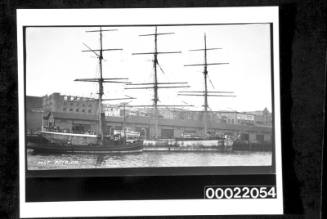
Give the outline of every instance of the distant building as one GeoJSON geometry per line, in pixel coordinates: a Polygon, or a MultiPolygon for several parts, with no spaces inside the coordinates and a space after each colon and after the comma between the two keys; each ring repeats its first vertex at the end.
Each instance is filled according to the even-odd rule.
{"type": "MultiPolygon", "coordinates": [[[[97,133],[98,107],[98,99],[66,95],[62,95],[59,93],[54,93],[43,97],[26,97],[26,112],[27,130],[33,132],[41,129],[41,126],[48,129],[52,129],[64,132],[85,133],[97,133]]],[[[208,119],[207,126],[209,135],[214,136],[231,135],[244,141],[253,142],[271,142],[272,133],[271,118],[271,113],[266,109],[262,111],[247,112],[213,111],[208,112],[208,119]]],[[[144,138],[151,138],[155,136],[153,114],[153,108],[137,108],[129,107],[123,108],[118,106],[106,104],[103,108],[105,115],[105,134],[110,135],[116,130],[122,130],[124,120],[126,127],[141,133],[144,138]]],[[[203,118],[203,111],[191,111],[183,109],[165,109],[159,108],[159,136],[163,138],[202,137],[204,125],[203,118]]]]}
{"type": "Polygon", "coordinates": [[[25,100],[26,107],[25,105],[26,109],[26,110],[35,111],[42,111],[43,109],[42,101],[42,97],[36,96],[26,96],[26,102],[25,100]]]}
{"type": "MultiPolygon", "coordinates": [[[[78,114],[74,113],[50,112],[43,117],[44,121],[43,122],[45,129],[52,129],[63,132],[86,133],[96,133],[98,128],[97,123],[97,116],[92,114],[86,115],[78,114]]],[[[211,136],[222,136],[227,134],[236,138],[240,137],[242,141],[247,141],[251,143],[262,142],[271,142],[272,132],[272,127],[261,127],[241,125],[218,123],[214,121],[208,121],[208,131],[211,136]]],[[[160,138],[200,137],[203,132],[203,122],[192,120],[169,119],[159,118],[159,134],[160,138]]],[[[149,117],[130,116],[125,118],[125,127],[138,132],[145,138],[153,138],[155,134],[154,120],[149,117]]],[[[121,130],[123,125],[123,117],[105,117],[105,124],[104,132],[106,136],[114,133],[114,130],[121,130]]]]}
{"type": "Polygon", "coordinates": [[[105,116],[113,116],[117,117],[122,116],[124,115],[121,115],[121,111],[122,111],[119,107],[110,105],[108,104],[103,104],[103,110],[105,114],[105,116]]]}
{"type": "Polygon", "coordinates": [[[217,116],[219,118],[225,123],[228,124],[235,124],[250,125],[254,125],[255,123],[254,115],[249,113],[244,112],[228,111],[216,111],[218,112],[214,112],[217,116]]]}
{"type": "Polygon", "coordinates": [[[255,125],[260,126],[272,126],[272,113],[269,112],[267,108],[266,108],[262,111],[257,111],[247,112],[254,115],[255,125]]]}
{"type": "Polygon", "coordinates": [[[53,112],[67,112],[71,113],[88,114],[97,114],[98,112],[98,107],[99,105],[97,99],[91,98],[74,96],[66,95],[62,95],[59,93],[52,93],[51,95],[47,95],[43,97],[43,107],[44,111],[53,112]]]}
{"type": "MultiPolygon", "coordinates": [[[[203,111],[194,111],[188,110],[181,108],[159,108],[158,110],[159,118],[168,119],[189,120],[202,121],[203,119],[203,111]]],[[[127,111],[126,115],[139,116],[152,117],[153,113],[153,108],[143,109],[138,108],[136,109],[131,109],[127,111]]],[[[217,115],[216,115],[214,111],[209,111],[208,114],[208,120],[213,120],[217,122],[221,122],[217,115]]]]}
{"type": "MultiPolygon", "coordinates": [[[[43,96],[43,110],[47,112],[63,112],[83,114],[90,114],[97,115],[99,106],[97,99],[84,97],[66,95],[62,95],[59,93],[52,93],[54,94],[43,96]]],[[[208,120],[213,120],[219,123],[247,125],[252,126],[272,126],[272,114],[266,108],[261,111],[239,112],[235,111],[208,111],[208,120]]],[[[104,104],[103,109],[105,116],[110,116],[119,117],[127,116],[153,117],[153,108],[136,108],[126,107],[124,110],[120,107],[114,105],[104,104]]],[[[203,111],[191,111],[179,108],[169,109],[159,108],[159,118],[168,119],[203,121],[203,111]]]]}
{"type": "Polygon", "coordinates": [[[42,105],[42,97],[34,96],[26,96],[25,99],[25,117],[27,132],[30,133],[41,130],[42,122],[42,114],[43,110],[42,105]]]}
{"type": "Polygon", "coordinates": [[[221,119],[224,123],[229,124],[238,124],[254,126],[266,126],[271,127],[272,125],[272,115],[266,108],[262,111],[251,111],[247,112],[227,111],[221,111],[211,112],[217,115],[217,117],[221,119]]]}

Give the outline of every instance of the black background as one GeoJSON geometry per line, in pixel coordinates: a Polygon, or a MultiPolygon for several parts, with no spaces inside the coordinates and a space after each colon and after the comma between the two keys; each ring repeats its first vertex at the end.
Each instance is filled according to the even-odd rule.
{"type": "MultiPolygon", "coordinates": [[[[321,172],[324,118],[323,114],[326,107],[324,100],[325,93],[326,37],[326,21],[327,1],[323,0],[299,1],[292,0],[270,1],[231,0],[227,1],[198,1],[192,0],[176,1],[124,0],[100,1],[92,0],[66,1],[62,0],[52,1],[48,0],[18,1],[2,0],[0,4],[0,31],[1,35],[0,42],[0,163],[0,218],[19,218],[18,165],[18,112],[16,32],[15,8],[113,8],[136,7],[206,7],[229,6],[249,6],[280,5],[280,54],[281,72],[282,138],[284,196],[285,216],[244,216],[244,218],[319,218],[321,206],[321,172]]],[[[235,217],[227,216],[222,218],[237,218],[235,217]]]]}
{"type": "Polygon", "coordinates": [[[237,175],[232,175],[218,176],[214,175],[208,176],[201,176],[147,176],[109,177],[99,177],[93,178],[89,177],[57,178],[28,178],[26,185],[26,201],[37,201],[41,202],[46,201],[85,201],[108,200],[139,200],[178,199],[203,199],[205,186],[214,185],[224,186],[237,185],[264,185],[268,187],[275,185],[275,175],[246,175],[241,177],[237,175]]]}

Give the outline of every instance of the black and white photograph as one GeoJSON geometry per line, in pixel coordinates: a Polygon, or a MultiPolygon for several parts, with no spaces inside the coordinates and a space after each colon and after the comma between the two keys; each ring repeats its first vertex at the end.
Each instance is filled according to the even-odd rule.
{"type": "Polygon", "coordinates": [[[27,161],[28,169],[87,168],[161,167],[202,166],[270,166],[272,162],[273,141],[272,118],[270,24],[248,24],[246,25],[212,25],[125,27],[112,28],[108,27],[29,27],[25,28],[26,52],[26,103],[27,161]]]}
{"type": "MultiPolygon", "coordinates": [[[[231,205],[223,199],[235,198],[238,203],[245,203],[244,208],[234,214],[251,213],[251,201],[266,207],[255,213],[282,214],[281,162],[278,49],[278,18],[277,7],[257,8],[165,9],[41,10],[18,10],[18,21],[20,128],[20,153],[21,181],[45,174],[53,178],[62,177],[61,173],[82,177],[87,177],[96,171],[106,177],[150,176],[173,176],[242,175],[242,180],[234,179],[229,184],[227,177],[221,187],[213,180],[206,182],[202,188],[200,196],[162,198],[132,197],[133,200],[159,199],[165,201],[170,199],[193,201],[199,199],[212,199],[210,204],[200,203],[199,212],[214,206],[217,200],[224,206],[231,205]],[[269,181],[260,181],[255,179],[268,175],[269,181]],[[247,184],[241,181],[249,174],[247,184]],[[194,12],[201,12],[196,16],[192,16],[194,12]],[[155,14],[156,19],[148,19],[155,14]]],[[[88,207],[79,212],[64,214],[55,211],[57,205],[47,212],[52,212],[50,216],[100,216],[131,215],[118,207],[113,213],[103,209],[94,214],[87,212],[88,207]]],[[[25,198],[22,205],[31,206],[41,202],[59,201],[55,199],[34,198],[29,189],[38,190],[27,180],[22,186],[25,198]]],[[[163,213],[155,207],[130,211],[137,215],[151,215],[160,212],[164,215],[185,213],[181,210],[163,213]]],[[[231,214],[230,207],[217,210],[213,208],[207,213],[231,214]]],[[[72,212],[78,208],[73,201],[97,201],[93,199],[69,199],[61,201],[72,201],[72,212]]],[[[24,211],[26,216],[44,216],[42,211],[34,215],[27,206],[24,211]]],[[[123,196],[117,200],[129,201],[129,196],[123,196]]],[[[112,207],[122,203],[111,201],[112,207]]],[[[140,205],[150,206],[145,200],[140,205]]],[[[137,208],[130,202],[131,209],[137,208]]]]}

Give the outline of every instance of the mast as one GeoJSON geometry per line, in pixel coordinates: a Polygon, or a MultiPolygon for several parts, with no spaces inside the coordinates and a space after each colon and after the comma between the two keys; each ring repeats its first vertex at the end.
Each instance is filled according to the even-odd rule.
{"type": "Polygon", "coordinates": [[[85,31],[89,33],[96,32],[94,33],[99,33],[99,49],[93,49],[84,43],[84,45],[89,49],[87,50],[82,50],[82,52],[91,52],[95,54],[98,59],[99,71],[99,77],[97,78],[93,78],[75,79],[75,81],[86,82],[94,82],[98,83],[99,87],[98,96],[98,130],[99,144],[103,146],[104,138],[104,115],[102,102],[103,100],[103,96],[104,92],[103,83],[121,83],[125,84],[129,82],[123,81],[120,80],[125,80],[128,78],[103,78],[103,69],[102,65],[103,57],[103,52],[108,51],[118,51],[123,49],[103,49],[103,32],[106,31],[115,31],[118,29],[105,29],[105,30],[100,27],[99,30],[95,30],[87,31],[85,31]]]}
{"type": "Polygon", "coordinates": [[[208,96],[207,81],[207,77],[208,73],[207,68],[207,51],[206,38],[206,34],[204,34],[204,67],[204,73],[203,71],[204,77],[204,85],[205,83],[204,98],[204,130],[205,138],[206,136],[208,127],[207,126],[208,107],[208,96]]]}
{"type": "Polygon", "coordinates": [[[204,109],[203,114],[204,132],[204,136],[207,137],[208,127],[208,107],[209,109],[208,98],[209,96],[218,97],[235,97],[235,95],[225,95],[225,93],[230,94],[228,93],[232,94],[234,92],[226,91],[208,91],[208,84],[208,66],[211,65],[221,65],[230,64],[228,63],[208,63],[207,60],[207,51],[212,50],[216,50],[221,49],[223,48],[207,48],[207,44],[206,35],[204,32],[204,47],[203,49],[199,49],[191,50],[189,51],[204,51],[204,63],[198,64],[189,64],[184,66],[202,66],[204,67],[203,71],[204,81],[204,90],[202,91],[182,91],[177,95],[184,96],[203,96],[204,98],[204,106],[203,104],[204,109]],[[216,94],[214,93],[218,93],[218,95],[216,94]]]}
{"type": "Polygon", "coordinates": [[[104,134],[103,130],[104,116],[102,102],[102,97],[104,93],[103,88],[103,83],[102,64],[103,57],[102,38],[102,29],[100,26],[99,36],[100,52],[98,60],[99,60],[99,76],[100,74],[99,83],[99,93],[98,91],[99,99],[98,101],[99,107],[98,106],[99,111],[99,115],[98,122],[99,120],[98,127],[99,133],[101,141],[99,142],[103,143],[104,134]]]}
{"type": "Polygon", "coordinates": [[[165,35],[174,34],[173,32],[159,33],[158,34],[157,27],[156,25],[155,28],[155,32],[150,34],[146,34],[140,35],[138,36],[154,36],[154,51],[152,52],[136,53],[132,53],[132,55],[153,55],[153,61],[154,79],[153,83],[132,83],[127,85],[134,85],[134,87],[130,87],[125,89],[153,89],[153,109],[155,133],[155,138],[156,140],[159,136],[158,111],[158,103],[159,99],[158,94],[158,90],[161,88],[188,88],[189,86],[182,84],[187,84],[187,82],[158,82],[158,78],[157,67],[158,65],[162,72],[163,72],[158,60],[158,55],[165,54],[182,53],[179,51],[172,51],[166,52],[158,51],[158,36],[165,35]],[[145,87],[139,87],[139,85],[149,85],[145,87]]]}
{"type": "Polygon", "coordinates": [[[155,137],[157,140],[159,131],[158,116],[158,86],[157,69],[157,64],[158,60],[157,55],[158,57],[157,44],[157,39],[158,35],[157,31],[157,27],[155,27],[155,31],[154,38],[155,42],[154,44],[155,46],[154,51],[155,49],[154,54],[153,64],[154,70],[154,100],[153,98],[154,104],[154,112],[155,130],[155,137]]]}

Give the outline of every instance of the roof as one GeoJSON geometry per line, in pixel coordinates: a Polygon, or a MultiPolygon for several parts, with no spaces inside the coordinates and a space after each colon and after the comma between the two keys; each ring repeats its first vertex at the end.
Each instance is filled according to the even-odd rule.
{"type": "MultiPolygon", "coordinates": [[[[231,124],[220,123],[209,121],[208,126],[210,128],[214,128],[226,130],[252,131],[271,132],[273,128],[269,127],[262,127],[231,124]]],[[[199,128],[203,127],[203,122],[194,120],[164,119],[160,118],[158,123],[162,126],[171,126],[183,128],[199,128]]],[[[94,114],[82,114],[72,113],[56,112],[52,112],[52,115],[57,119],[77,120],[96,121],[98,116],[94,114]]],[[[153,120],[149,117],[133,116],[128,116],[126,119],[126,124],[134,123],[142,125],[149,125],[153,124],[153,120]]],[[[105,119],[107,122],[120,123],[124,122],[122,117],[116,117],[108,116],[105,119]]]]}

